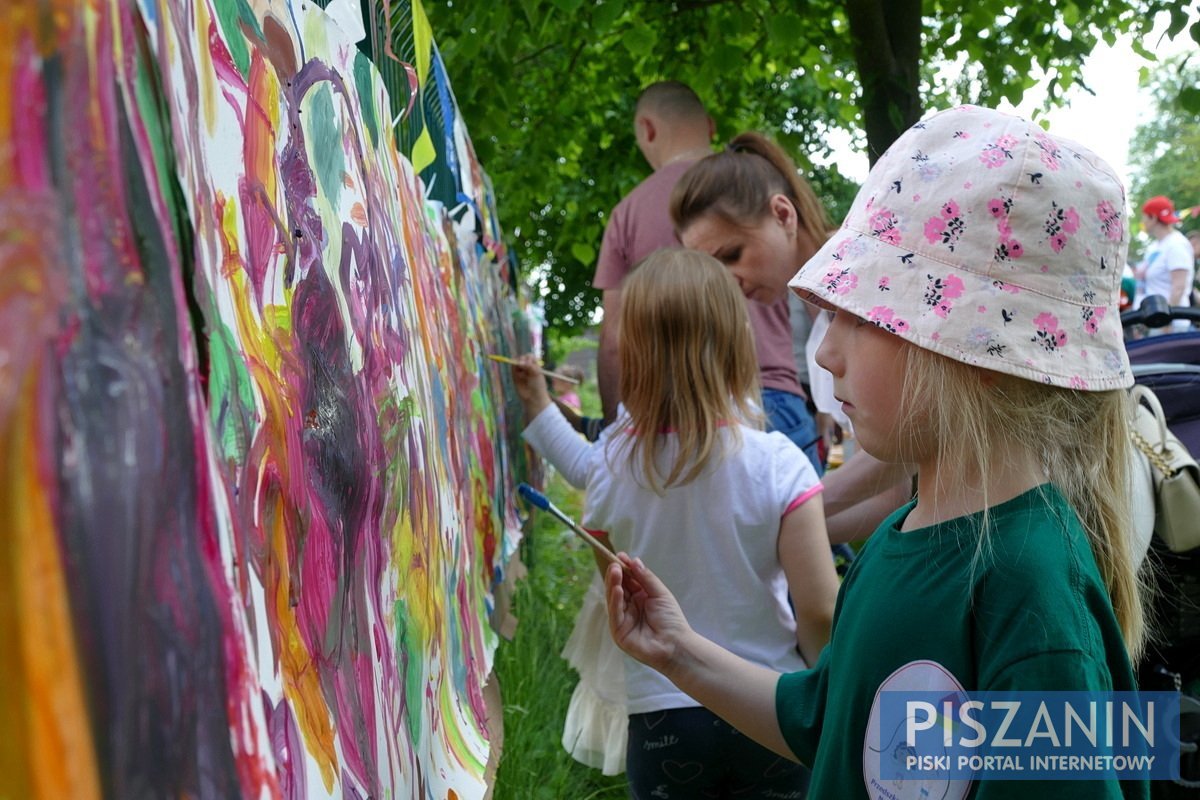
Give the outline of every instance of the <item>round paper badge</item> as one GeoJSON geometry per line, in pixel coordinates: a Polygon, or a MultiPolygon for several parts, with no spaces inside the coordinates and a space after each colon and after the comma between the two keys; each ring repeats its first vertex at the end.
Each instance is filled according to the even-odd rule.
{"type": "Polygon", "coordinates": [[[914,753],[905,740],[905,721],[887,720],[888,730],[881,729],[881,693],[886,692],[937,692],[960,701],[965,700],[965,690],[956,678],[945,667],[932,660],[911,661],[897,669],[882,682],[877,690],[872,706],[863,745],[863,777],[868,796],[873,800],[962,800],[970,790],[971,780],[950,779],[947,771],[931,768],[918,777],[883,777],[896,774],[883,768],[898,763],[902,769],[910,757],[921,756],[936,758],[944,753],[914,753]]]}

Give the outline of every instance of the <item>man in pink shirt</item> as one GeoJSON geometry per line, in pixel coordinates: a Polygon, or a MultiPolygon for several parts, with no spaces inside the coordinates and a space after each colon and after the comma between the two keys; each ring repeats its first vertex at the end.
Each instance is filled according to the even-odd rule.
{"type": "Polygon", "coordinates": [[[709,154],[716,127],[695,93],[683,83],[666,81],[650,85],[640,94],[635,110],[635,137],[639,148],[653,172],[619,202],[612,212],[604,233],[593,285],[602,291],[603,322],[601,326],[598,359],[598,385],[605,421],[612,421],[619,401],[618,328],[621,305],[621,283],[634,265],[656,250],[679,246],[668,211],[670,194],[675,184],[693,162],[709,154]]]}
{"type": "MultiPolygon", "coordinates": [[[[605,421],[612,421],[619,401],[618,325],[621,303],[621,284],[626,274],[642,259],[660,248],[680,246],[669,215],[669,198],[676,183],[694,162],[710,154],[715,125],[693,89],[674,80],[650,84],[640,95],[635,110],[635,135],[640,151],[654,171],[616,205],[605,230],[593,283],[603,294],[604,319],[601,326],[598,359],[598,384],[605,421]]],[[[771,428],[785,433],[806,452],[819,473],[823,471],[816,447],[818,436],[799,379],[793,353],[788,303],[785,297],[770,305],[747,299],[756,346],[766,411],[771,428]]]]}

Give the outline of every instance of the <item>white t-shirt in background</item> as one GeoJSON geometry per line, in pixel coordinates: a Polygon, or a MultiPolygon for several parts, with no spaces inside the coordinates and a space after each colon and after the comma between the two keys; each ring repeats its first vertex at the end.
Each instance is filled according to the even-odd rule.
{"type": "MultiPolygon", "coordinates": [[[[1186,270],[1188,278],[1182,299],[1173,305],[1191,306],[1191,291],[1195,273],[1195,259],[1192,246],[1185,235],[1178,230],[1173,230],[1163,238],[1151,242],[1146,251],[1141,266],[1145,269],[1144,276],[1145,285],[1144,296],[1159,295],[1171,301],[1172,272],[1186,270]]],[[[1190,329],[1191,323],[1186,320],[1175,320],[1169,328],[1173,331],[1184,331],[1190,329]]]]}
{"type": "MultiPolygon", "coordinates": [[[[740,424],[722,429],[730,447],[692,482],[655,495],[631,466],[623,443],[629,438],[623,413],[605,430],[613,432],[591,445],[582,439],[552,404],[530,423],[522,435],[573,484],[587,487],[582,527],[606,531],[615,547],[639,558],[667,584],[695,631],[752,662],[786,673],[807,667],[797,649],[795,618],[788,601],[788,587],[776,550],[783,516],[822,490],[820,480],[803,452],[782,433],[765,433],[740,424]],[[732,447],[735,429],[741,438],[740,447],[732,447]]],[[[631,714],[699,705],[658,672],[626,656],[627,711],[631,714]]],[[[663,463],[669,463],[677,441],[669,433],[663,463]]]]}

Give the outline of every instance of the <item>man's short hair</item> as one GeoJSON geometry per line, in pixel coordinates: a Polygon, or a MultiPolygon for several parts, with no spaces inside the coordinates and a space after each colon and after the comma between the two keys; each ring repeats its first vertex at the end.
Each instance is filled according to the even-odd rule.
{"type": "Polygon", "coordinates": [[[708,115],[704,106],[697,94],[688,86],[678,81],[669,80],[657,82],[646,87],[639,95],[636,107],[638,113],[647,112],[671,121],[707,121],[708,115]]]}

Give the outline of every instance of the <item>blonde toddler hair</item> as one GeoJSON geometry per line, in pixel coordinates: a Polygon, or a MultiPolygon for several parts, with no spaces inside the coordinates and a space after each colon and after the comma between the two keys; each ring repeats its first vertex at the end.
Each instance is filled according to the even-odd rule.
{"type": "Polygon", "coordinates": [[[757,358],[746,303],[734,279],[717,259],[696,250],[660,250],[640,262],[623,283],[619,346],[621,396],[628,414],[626,446],[631,464],[655,493],[694,480],[725,447],[720,427],[736,422],[761,424],[757,358]],[[678,451],[672,463],[660,471],[657,464],[669,431],[677,435],[678,451]]]}

